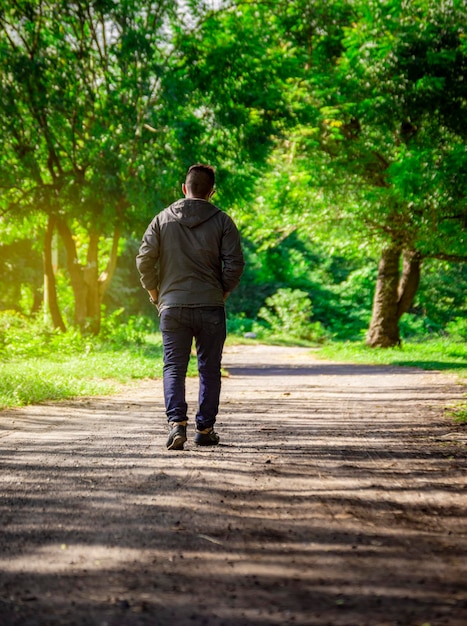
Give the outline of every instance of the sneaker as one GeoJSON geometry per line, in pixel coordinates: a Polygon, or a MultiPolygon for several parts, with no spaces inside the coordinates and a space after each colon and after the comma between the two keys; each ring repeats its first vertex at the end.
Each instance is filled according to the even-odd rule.
{"type": "Polygon", "coordinates": [[[169,423],[169,434],[166,445],[168,450],[183,450],[184,444],[187,440],[186,433],[186,426],[175,422],[171,422],[173,423],[169,423]]]}
{"type": "Polygon", "coordinates": [[[218,445],[220,438],[219,436],[212,427],[208,432],[202,431],[196,431],[194,439],[195,444],[205,446],[211,446],[218,445]]]}

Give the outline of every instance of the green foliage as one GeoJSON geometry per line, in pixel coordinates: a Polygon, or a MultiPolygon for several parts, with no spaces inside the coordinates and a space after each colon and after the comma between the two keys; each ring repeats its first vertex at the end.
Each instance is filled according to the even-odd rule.
{"type": "Polygon", "coordinates": [[[127,345],[139,346],[145,343],[147,336],[155,330],[155,325],[154,321],[147,317],[139,316],[130,316],[124,317],[125,309],[121,308],[108,315],[104,316],[98,340],[117,347],[127,345]]]}
{"type": "MultiPolygon", "coordinates": [[[[118,258],[114,274],[104,297],[103,304],[108,315],[114,311],[124,307],[125,311],[125,316],[137,316],[143,314],[148,317],[154,316],[155,310],[153,306],[149,302],[147,292],[142,288],[136,266],[135,259],[141,243],[142,230],[138,238],[134,237],[129,237],[125,239],[125,244],[118,258]]],[[[101,321],[105,324],[105,318],[101,321]]]]}
{"type": "MultiPolygon", "coordinates": [[[[19,406],[36,403],[48,400],[59,400],[73,397],[104,394],[111,392],[115,387],[108,381],[96,380],[82,375],[82,368],[90,365],[86,358],[73,368],[71,362],[67,360],[56,363],[47,358],[39,358],[29,362],[19,362],[2,365],[2,375],[0,379],[0,409],[8,407],[19,406]]],[[[95,367],[87,369],[90,375],[97,372],[95,367]]]]}
{"type": "Polygon", "coordinates": [[[256,319],[247,318],[243,312],[239,313],[240,314],[229,313],[227,317],[227,334],[238,337],[242,336],[246,333],[252,332],[252,330],[256,322],[256,319]]]}
{"type": "Polygon", "coordinates": [[[1,240],[0,247],[0,275],[1,279],[0,300],[0,309],[7,309],[13,306],[24,313],[29,314],[37,310],[42,300],[43,275],[41,254],[36,241],[31,236],[31,232],[27,233],[31,238],[23,238],[20,226],[16,231],[15,235],[10,223],[9,233],[4,233],[0,223],[1,240]],[[14,238],[11,242],[7,242],[10,238],[14,238]]]}
{"type": "MultiPolygon", "coordinates": [[[[154,321],[149,318],[129,316],[126,320],[121,309],[104,318],[101,334],[97,337],[86,337],[76,328],[63,333],[52,330],[38,320],[32,321],[15,311],[0,312],[0,408],[74,397],[110,393],[120,385],[136,379],[162,377],[162,347],[159,333],[154,334],[154,321]]],[[[189,368],[189,375],[193,375],[197,367],[192,361],[189,368]]]]}
{"type": "Polygon", "coordinates": [[[420,285],[412,312],[427,320],[427,326],[434,332],[438,330],[447,330],[446,325],[456,318],[465,318],[467,310],[467,263],[449,263],[445,261],[427,260],[424,264],[424,269],[420,285]]]}
{"type": "Polygon", "coordinates": [[[333,143],[332,150],[349,173],[354,172],[365,186],[365,212],[360,215],[373,230],[386,237],[418,250],[425,256],[441,253],[456,255],[465,251],[465,237],[463,201],[466,187],[465,170],[465,137],[467,133],[466,117],[464,113],[466,98],[464,78],[467,67],[467,59],[462,44],[467,14],[466,8],[460,3],[405,3],[395,0],[383,4],[371,0],[356,5],[357,18],[347,30],[343,41],[344,49],[335,77],[343,86],[342,97],[334,99],[335,111],[333,118],[341,124],[341,138],[333,143]]]}
{"type": "Polygon", "coordinates": [[[462,424],[467,424],[467,405],[465,402],[462,406],[454,407],[451,411],[451,415],[454,419],[454,421],[455,421],[462,424]]]}
{"type": "Polygon", "coordinates": [[[47,326],[38,320],[31,321],[19,313],[12,311],[0,312],[0,338],[1,352],[0,361],[9,361],[14,359],[30,357],[34,358],[43,357],[55,354],[73,354],[80,351],[86,352],[88,345],[85,339],[77,329],[71,330],[64,334],[47,326]]]}
{"type": "MultiPolygon", "coordinates": [[[[50,345],[50,352],[41,351],[41,356],[28,355],[24,356],[16,355],[9,360],[0,363],[2,375],[0,379],[0,407],[17,406],[45,401],[112,393],[122,384],[127,384],[134,380],[162,376],[162,350],[158,337],[152,337],[144,345],[138,346],[120,343],[109,344],[105,342],[88,344],[88,349],[72,351],[68,342],[64,342],[64,351],[60,342],[50,345]]],[[[193,374],[194,368],[191,364],[189,372],[193,374]]]]}
{"type": "MultiPolygon", "coordinates": [[[[256,47],[269,45],[258,35],[244,39],[245,54],[238,56],[234,36],[239,20],[235,11],[209,11],[202,2],[180,11],[177,4],[163,0],[152,2],[90,3],[82,0],[69,4],[56,0],[43,0],[40,4],[29,3],[3,7],[0,28],[0,68],[5,79],[0,87],[0,127],[4,144],[0,164],[0,234],[9,231],[11,221],[26,216],[31,228],[40,222],[39,239],[42,243],[46,224],[60,233],[58,264],[73,291],[73,322],[89,328],[90,318],[99,318],[99,302],[112,274],[120,236],[134,230],[140,236],[154,214],[180,194],[180,188],[187,166],[204,159],[215,163],[223,196],[246,187],[264,154],[271,128],[260,107],[272,107],[281,92],[277,87],[272,94],[273,68],[261,67],[256,47]],[[205,77],[217,77],[217,97],[210,99],[205,77]],[[270,90],[258,89],[258,71],[270,85],[270,90]],[[221,63],[228,63],[235,58],[235,68],[229,73],[222,70],[221,63]],[[214,28],[222,20],[225,28],[214,28]],[[236,168],[235,182],[230,172],[236,168]]],[[[61,312],[65,318],[67,290],[58,289],[61,312]]],[[[6,295],[5,307],[16,305],[13,286],[6,295]]],[[[27,274],[23,270],[15,277],[27,282],[27,274]]],[[[60,325],[55,313],[54,325],[60,325]]]]}
{"type": "MultiPolygon", "coordinates": [[[[243,312],[248,319],[256,318],[266,299],[279,289],[284,288],[301,290],[309,295],[313,303],[313,319],[321,323],[328,333],[338,338],[358,338],[368,325],[377,266],[356,243],[353,250],[348,240],[341,248],[335,241],[318,241],[309,238],[306,233],[297,230],[277,241],[274,234],[263,239],[261,247],[255,249],[250,242],[246,242],[245,250],[247,263],[245,272],[239,287],[229,299],[229,310],[238,315],[243,312]]],[[[251,216],[252,223],[255,216],[251,216]]]]}
{"type": "Polygon", "coordinates": [[[467,342],[467,318],[463,317],[464,318],[456,318],[448,323],[446,326],[446,331],[450,337],[455,341],[463,342],[467,342]]]}
{"type": "Polygon", "coordinates": [[[0,343],[1,353],[0,360],[5,362],[21,358],[33,358],[46,357],[55,358],[55,355],[70,356],[77,354],[88,354],[94,351],[116,349],[125,346],[140,346],[144,344],[148,334],[154,331],[154,324],[149,318],[132,316],[123,318],[124,309],[120,309],[107,316],[104,316],[101,333],[94,341],[88,336],[83,335],[78,328],[71,328],[65,333],[50,328],[39,319],[31,320],[15,311],[8,311],[0,312],[0,343]]]}
{"type": "MultiPolygon", "coordinates": [[[[364,0],[279,0],[275,3],[229,2],[212,9],[204,2],[169,3],[164,0],[115,2],[44,0],[39,3],[5,3],[0,26],[0,125],[3,150],[0,159],[0,308],[16,309],[29,318],[38,312],[43,295],[42,250],[47,220],[61,221],[60,238],[54,243],[59,306],[69,332],[62,336],[39,326],[7,331],[1,340],[7,355],[47,354],[49,345],[68,353],[96,345],[74,331],[77,292],[85,303],[106,292],[103,326],[99,340],[115,346],[141,342],[146,328],[134,315],[152,313],[133,266],[140,235],[153,214],[178,196],[186,166],[203,159],[217,166],[219,204],[237,219],[246,242],[247,269],[239,289],[229,298],[230,326],[237,332],[250,330],[268,298],[281,289],[306,293],[313,303],[313,318],[336,338],[358,338],[369,324],[379,250],[386,240],[397,241],[424,256],[422,280],[414,305],[400,323],[403,338],[450,332],[463,337],[460,320],[465,314],[466,271],[448,261],[465,258],[467,166],[466,138],[466,6],[459,0],[441,3],[364,0]],[[121,257],[109,288],[113,252],[121,257]],[[69,278],[74,267],[80,279],[69,278]]],[[[90,324],[91,311],[83,311],[83,327],[90,324]]],[[[276,311],[275,326],[285,322],[276,311]]]]}
{"type": "Polygon", "coordinates": [[[417,338],[420,340],[434,335],[438,335],[442,328],[436,326],[431,320],[424,315],[415,315],[407,312],[401,319],[399,324],[401,337],[403,339],[409,339],[413,340],[417,338]]]}
{"type": "MultiPolygon", "coordinates": [[[[259,185],[254,205],[240,220],[245,233],[251,239],[264,281],[272,289],[276,286],[305,289],[313,294],[313,312],[337,337],[357,336],[369,322],[376,270],[376,255],[386,241],[418,253],[425,259],[432,256],[465,262],[466,236],[465,196],[467,191],[465,137],[467,131],[465,78],[467,65],[465,43],[466,8],[462,3],[405,3],[395,0],[382,3],[371,0],[353,3],[330,2],[321,7],[296,0],[278,10],[278,21],[283,20],[285,40],[292,43],[288,53],[297,61],[287,94],[297,102],[293,109],[296,123],[279,137],[259,185]],[[300,273],[300,260],[309,259],[296,244],[308,235],[320,257],[321,268],[300,273]],[[336,279],[323,257],[324,249],[336,261],[341,251],[351,270],[345,279],[336,279]],[[291,27],[290,15],[308,15],[307,25],[291,27]],[[284,242],[294,239],[295,251],[291,253],[284,242]],[[364,290],[357,287],[361,277],[364,290]]],[[[410,315],[401,319],[402,336],[438,331],[465,306],[459,282],[447,284],[440,302],[442,313],[436,313],[439,296],[422,274],[422,289],[410,315]],[[447,307],[449,289],[457,294],[450,300],[457,305],[447,307]]],[[[431,265],[425,261],[423,270],[431,265]]]]}
{"type": "Polygon", "coordinates": [[[267,324],[270,332],[295,338],[313,341],[322,340],[324,336],[324,330],[319,322],[312,322],[312,303],[307,293],[299,290],[286,289],[279,289],[271,296],[266,299],[265,304],[267,306],[261,308],[258,314],[267,324]]]}

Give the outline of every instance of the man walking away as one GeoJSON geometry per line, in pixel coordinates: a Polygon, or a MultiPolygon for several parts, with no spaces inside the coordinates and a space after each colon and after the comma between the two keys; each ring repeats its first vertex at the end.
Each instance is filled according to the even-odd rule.
{"type": "Polygon", "coordinates": [[[164,354],[163,381],[165,404],[169,430],[167,449],[182,450],[186,441],[187,407],[185,396],[185,382],[193,338],[195,339],[199,377],[199,404],[195,419],[196,429],[194,440],[197,445],[211,446],[219,444],[219,437],[214,428],[218,411],[221,386],[221,358],[226,335],[225,302],[231,291],[237,286],[244,268],[244,262],[238,229],[231,218],[210,202],[214,193],[215,175],[213,167],[197,164],[189,168],[182,190],[185,197],[172,204],[156,216],[149,225],[144,235],[137,259],[137,265],[143,287],[148,291],[151,302],[158,307],[164,354]]]}

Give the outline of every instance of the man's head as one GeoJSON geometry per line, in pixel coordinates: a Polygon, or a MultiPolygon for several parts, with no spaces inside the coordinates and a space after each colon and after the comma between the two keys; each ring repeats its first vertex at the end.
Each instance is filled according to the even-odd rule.
{"type": "Polygon", "coordinates": [[[185,196],[189,198],[197,198],[209,200],[214,191],[215,177],[214,169],[211,166],[199,164],[195,164],[188,169],[185,182],[182,186],[182,189],[185,196]]]}

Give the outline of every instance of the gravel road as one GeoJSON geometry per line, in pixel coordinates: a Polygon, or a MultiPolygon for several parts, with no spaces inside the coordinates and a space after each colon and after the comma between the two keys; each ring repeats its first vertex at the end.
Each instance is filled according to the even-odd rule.
{"type": "Polygon", "coordinates": [[[114,396],[32,406],[0,413],[0,626],[222,626],[324,625],[335,626],[465,626],[467,622],[467,427],[453,424],[444,408],[464,395],[466,390],[451,376],[409,368],[351,365],[319,361],[305,348],[238,346],[226,348],[221,411],[217,427],[222,444],[214,448],[196,448],[192,439],[198,380],[189,379],[190,435],[184,451],[166,451],[161,380],[148,380],[129,386],[114,396]]]}

